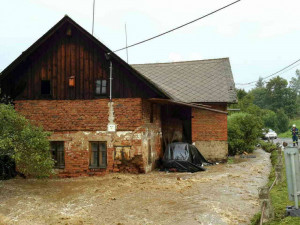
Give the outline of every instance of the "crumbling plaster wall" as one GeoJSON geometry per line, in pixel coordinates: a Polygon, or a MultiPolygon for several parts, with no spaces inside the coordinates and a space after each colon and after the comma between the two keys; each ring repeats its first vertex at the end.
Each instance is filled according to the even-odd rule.
{"type": "Polygon", "coordinates": [[[155,162],[161,154],[161,132],[160,107],[140,98],[133,98],[129,99],[113,99],[113,104],[110,104],[108,99],[86,100],[21,100],[15,102],[16,110],[37,125],[43,126],[45,130],[53,131],[49,141],[64,141],[65,157],[65,169],[56,170],[60,176],[66,177],[96,175],[101,175],[110,172],[124,172],[137,173],[150,171],[155,167],[155,162]],[[107,169],[89,169],[89,141],[105,141],[107,144],[107,169]],[[109,122],[113,122],[116,126],[116,132],[107,132],[107,126],[109,122]],[[151,115],[153,115],[153,121],[151,121],[151,115]]]}

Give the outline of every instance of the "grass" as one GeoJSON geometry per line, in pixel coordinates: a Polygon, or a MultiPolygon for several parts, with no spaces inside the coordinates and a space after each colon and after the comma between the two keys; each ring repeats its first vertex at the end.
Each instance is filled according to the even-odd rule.
{"type": "Polygon", "coordinates": [[[295,119],[291,120],[290,121],[289,125],[290,129],[289,130],[283,133],[278,134],[278,137],[283,138],[292,138],[291,132],[290,130],[293,124],[296,124],[296,126],[299,130],[300,126],[300,118],[295,119]]]}
{"type": "MultiPolygon", "coordinates": [[[[264,223],[262,224],[269,225],[299,225],[300,223],[300,217],[286,217],[285,214],[286,210],[286,206],[290,206],[294,205],[294,202],[289,201],[288,196],[286,177],[285,171],[285,167],[284,166],[283,177],[283,182],[273,187],[270,193],[271,200],[274,211],[275,216],[274,219],[264,223]]],[[[277,162],[277,151],[273,151],[271,155],[272,169],[269,178],[268,186],[271,186],[275,178],[275,169],[274,169],[277,162]]],[[[261,213],[258,213],[252,218],[251,223],[253,225],[259,224],[260,214],[261,213]]]]}

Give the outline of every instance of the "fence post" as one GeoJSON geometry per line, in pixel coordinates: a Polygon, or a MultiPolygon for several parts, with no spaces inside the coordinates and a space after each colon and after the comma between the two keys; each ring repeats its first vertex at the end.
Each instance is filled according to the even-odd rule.
{"type": "Polygon", "coordinates": [[[274,217],[274,213],[272,207],[269,195],[269,187],[267,186],[262,186],[264,187],[259,188],[259,200],[262,212],[263,210],[264,211],[263,215],[260,216],[264,217],[261,219],[270,219],[274,217]],[[265,207],[264,210],[263,209],[263,207],[265,207]]]}

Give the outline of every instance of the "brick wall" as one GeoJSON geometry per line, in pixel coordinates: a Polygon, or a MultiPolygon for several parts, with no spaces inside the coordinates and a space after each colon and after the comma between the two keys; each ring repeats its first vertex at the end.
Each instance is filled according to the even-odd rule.
{"type": "MultiPolygon", "coordinates": [[[[52,131],[87,131],[106,130],[108,121],[108,99],[97,99],[95,100],[21,100],[15,101],[15,109],[18,111],[28,119],[32,121],[34,124],[43,126],[45,130],[52,131]]],[[[142,117],[141,98],[129,98],[127,99],[114,99],[114,108],[115,120],[118,130],[133,130],[142,125],[142,117]]]]}
{"type": "Polygon", "coordinates": [[[153,123],[150,123],[151,107],[150,102],[137,98],[132,98],[128,99],[113,99],[114,121],[117,126],[117,132],[107,132],[109,103],[108,99],[86,100],[20,100],[15,102],[15,109],[35,124],[43,126],[45,130],[52,131],[50,141],[64,141],[65,163],[65,168],[56,170],[58,175],[62,177],[69,177],[99,175],[103,175],[110,172],[121,172],[121,171],[134,173],[151,171],[155,164],[155,160],[161,155],[161,131],[160,106],[153,104],[153,123]],[[89,169],[89,143],[92,141],[99,141],[107,143],[107,168],[103,169],[89,169]],[[126,150],[128,155],[126,159],[116,159],[116,150],[122,148],[126,146],[126,150]],[[149,154],[148,148],[151,147],[151,153],[152,163],[148,163],[149,154]]]}
{"type": "MultiPolygon", "coordinates": [[[[196,109],[198,108],[193,108],[192,111],[192,140],[193,142],[198,141],[227,141],[227,116],[226,114],[218,113],[206,110],[196,109]]],[[[226,105],[212,105],[212,107],[211,108],[225,111],[226,109],[226,105]]]]}
{"type": "MultiPolygon", "coordinates": [[[[192,140],[200,151],[204,156],[206,158],[211,161],[221,161],[226,159],[228,153],[227,134],[227,115],[210,111],[193,108],[192,111],[192,140]]],[[[226,105],[211,105],[211,108],[226,111],[226,105]]]]}

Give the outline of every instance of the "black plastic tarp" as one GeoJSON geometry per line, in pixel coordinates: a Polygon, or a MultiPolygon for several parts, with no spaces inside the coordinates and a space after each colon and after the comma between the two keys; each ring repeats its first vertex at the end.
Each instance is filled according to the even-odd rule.
{"type": "Polygon", "coordinates": [[[163,158],[163,166],[165,170],[168,170],[182,172],[194,172],[203,171],[206,169],[202,166],[206,164],[211,164],[206,160],[197,148],[193,145],[187,143],[177,142],[176,143],[172,143],[168,145],[165,151],[163,158]]]}

